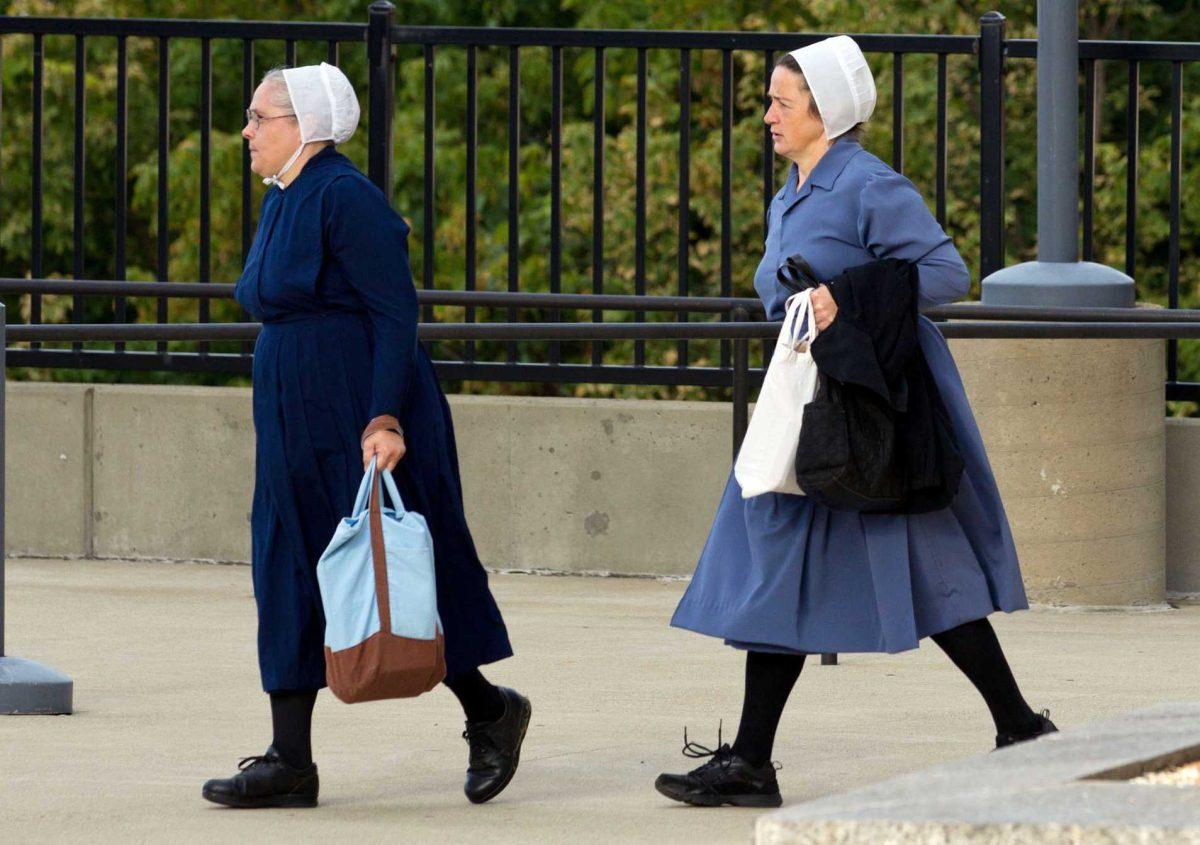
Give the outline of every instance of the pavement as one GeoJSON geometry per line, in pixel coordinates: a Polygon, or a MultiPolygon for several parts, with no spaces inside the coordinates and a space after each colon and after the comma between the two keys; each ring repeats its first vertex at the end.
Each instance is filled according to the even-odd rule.
{"type": "MultiPolygon", "coordinates": [[[[666,622],[685,586],[681,581],[508,574],[492,575],[492,586],[509,625],[517,657],[484,670],[490,679],[519,689],[533,700],[533,716],[518,774],[506,792],[486,806],[469,805],[460,791],[466,756],[460,712],[450,692],[440,688],[418,699],[346,706],[322,692],[316,708],[314,743],[322,781],[321,806],[309,810],[236,811],[209,805],[199,797],[204,779],[232,774],[239,758],[261,753],[270,741],[269,711],[258,681],[250,568],[184,563],[16,559],[7,562],[7,654],[49,663],[75,680],[75,715],[0,717],[0,842],[99,842],[352,841],[425,843],[750,842],[759,811],[691,808],[673,804],[652,790],[660,771],[685,771],[696,763],[679,755],[685,725],[691,739],[715,747],[719,722],[731,742],[740,712],[742,658],[717,641],[669,628],[666,622]]],[[[807,801],[991,750],[994,730],[983,702],[934,645],[900,655],[844,655],[839,666],[806,666],[784,716],[775,750],[785,805],[807,801]]],[[[992,619],[1028,700],[1066,728],[1162,702],[1200,699],[1200,605],[1152,610],[1091,612],[1042,609],[992,619]]]]}

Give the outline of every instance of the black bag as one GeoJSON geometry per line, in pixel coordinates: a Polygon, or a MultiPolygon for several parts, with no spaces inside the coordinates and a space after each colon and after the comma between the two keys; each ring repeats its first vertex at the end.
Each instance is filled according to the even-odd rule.
{"type": "Polygon", "coordinates": [[[869,512],[895,511],[902,508],[906,500],[905,468],[898,444],[895,412],[871,392],[819,374],[816,396],[804,409],[795,467],[798,485],[811,500],[834,510],[869,512]],[[850,393],[855,401],[844,401],[850,393]]]}
{"type": "MultiPolygon", "coordinates": [[[[820,373],[815,397],[805,408],[795,463],[798,485],[812,500],[836,511],[923,513],[947,507],[956,494],[963,469],[962,455],[955,441],[952,423],[919,345],[916,308],[917,272],[912,263],[887,258],[849,269],[827,282],[839,305],[839,317],[811,346],[820,373]]],[[[782,284],[804,284],[813,275],[800,255],[792,255],[777,273],[782,284]]]]}

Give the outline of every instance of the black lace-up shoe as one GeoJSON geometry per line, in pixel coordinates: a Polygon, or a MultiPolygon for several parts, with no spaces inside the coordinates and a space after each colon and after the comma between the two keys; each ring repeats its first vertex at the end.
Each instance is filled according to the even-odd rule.
{"type": "Polygon", "coordinates": [[[497,687],[505,702],[505,714],[493,722],[467,722],[463,736],[469,744],[469,765],[463,790],[472,803],[483,803],[495,797],[509,784],[518,766],[521,748],[531,716],[531,702],[514,690],[504,687],[497,687]]]}
{"type": "Polygon", "coordinates": [[[239,772],[230,778],[209,780],[203,785],[202,795],[207,800],[230,807],[241,808],[286,807],[292,808],[317,806],[319,784],[317,767],[314,763],[303,769],[291,768],[271,746],[264,755],[245,758],[239,762],[239,772]]]}
{"type": "Polygon", "coordinates": [[[697,806],[779,807],[782,801],[777,782],[775,764],[769,761],[759,766],[734,753],[728,744],[722,744],[714,751],[688,741],[685,728],[684,756],[696,759],[710,757],[708,761],[685,775],[661,774],[654,783],[657,791],[670,799],[697,806]]]}
{"type": "Polygon", "coordinates": [[[1035,717],[1037,721],[1036,727],[1032,728],[1028,731],[1020,733],[1004,733],[996,735],[996,748],[998,749],[1037,738],[1047,734],[1058,732],[1056,725],[1049,719],[1049,710],[1044,710],[1035,717]]]}

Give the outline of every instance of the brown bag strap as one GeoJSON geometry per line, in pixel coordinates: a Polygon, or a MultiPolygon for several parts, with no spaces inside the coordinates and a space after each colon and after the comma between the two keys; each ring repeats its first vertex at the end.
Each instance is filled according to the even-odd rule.
{"type": "Polygon", "coordinates": [[[392,630],[387,575],[387,565],[382,526],[381,501],[381,480],[379,474],[374,475],[369,502],[369,524],[372,558],[375,580],[376,595],[380,621],[380,630],[390,635],[392,630]]]}

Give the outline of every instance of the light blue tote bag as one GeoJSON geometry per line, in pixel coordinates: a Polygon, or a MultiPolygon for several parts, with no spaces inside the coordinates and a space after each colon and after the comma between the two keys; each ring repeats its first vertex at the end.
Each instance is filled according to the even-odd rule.
{"type": "Polygon", "coordinates": [[[352,513],[339,524],[316,569],[326,620],[325,645],[327,685],[338,698],[348,703],[420,695],[440,683],[446,672],[442,627],[438,616],[432,539],[423,515],[405,509],[391,471],[377,472],[374,458],[361,481],[352,513]],[[385,486],[393,507],[381,505],[385,486]]]}

